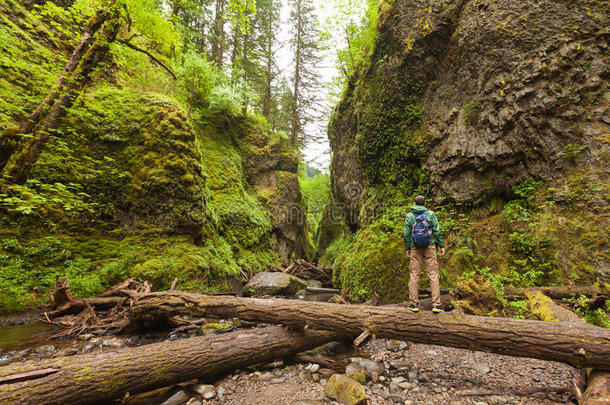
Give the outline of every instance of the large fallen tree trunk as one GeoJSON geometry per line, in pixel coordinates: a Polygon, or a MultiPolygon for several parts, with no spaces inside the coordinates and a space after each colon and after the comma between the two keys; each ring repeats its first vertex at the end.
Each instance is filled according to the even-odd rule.
{"type": "Polygon", "coordinates": [[[425,312],[414,314],[405,308],[319,303],[289,300],[251,299],[226,296],[222,297],[191,293],[168,292],[144,294],[131,309],[130,318],[137,323],[171,322],[172,318],[179,315],[187,315],[201,317],[229,318],[233,317],[256,321],[291,324],[301,326],[305,325],[317,329],[338,331],[342,333],[358,334],[367,329],[379,337],[398,338],[420,343],[434,344],[518,356],[565,362],[579,368],[588,367],[610,370],[610,333],[607,329],[588,327],[572,322],[551,322],[472,316],[454,312],[437,315],[425,312]]]}
{"type": "MultiPolygon", "coordinates": [[[[558,305],[549,297],[538,291],[529,291],[526,293],[528,300],[528,308],[533,315],[542,320],[575,322],[587,327],[595,327],[588,324],[571,311],[558,305]]],[[[586,389],[580,400],[580,405],[595,405],[610,404],[610,372],[588,369],[588,381],[586,389]]],[[[577,393],[579,397],[582,392],[581,387],[576,386],[577,393]]]]}
{"type": "Polygon", "coordinates": [[[0,405],[53,404],[108,404],[128,393],[139,393],[198,378],[218,376],[235,369],[269,362],[308,350],[337,338],[339,336],[329,332],[311,331],[293,332],[277,325],[263,328],[170,341],[123,349],[108,353],[80,355],[42,361],[19,363],[0,368],[0,405]]]}

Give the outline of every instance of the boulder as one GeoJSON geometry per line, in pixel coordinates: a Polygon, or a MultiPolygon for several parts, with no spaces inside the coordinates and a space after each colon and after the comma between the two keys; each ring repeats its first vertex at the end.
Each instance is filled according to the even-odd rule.
{"type": "Polygon", "coordinates": [[[257,274],[248,282],[244,288],[243,293],[244,296],[275,295],[293,295],[298,291],[307,287],[306,282],[294,276],[283,273],[275,272],[262,272],[257,274]]]}
{"type": "Polygon", "coordinates": [[[345,405],[362,405],[367,404],[367,398],[364,387],[357,381],[344,375],[334,374],[330,378],[326,384],[324,392],[326,396],[339,402],[345,405]]]}

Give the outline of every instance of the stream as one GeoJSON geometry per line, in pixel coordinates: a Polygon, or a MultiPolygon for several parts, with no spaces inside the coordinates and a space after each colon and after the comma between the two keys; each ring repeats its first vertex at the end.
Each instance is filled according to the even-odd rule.
{"type": "MultiPolygon", "coordinates": [[[[203,334],[200,330],[192,330],[184,333],[148,332],[142,334],[98,336],[87,334],[66,338],[50,338],[61,330],[53,326],[39,321],[40,315],[14,314],[5,318],[0,318],[0,366],[27,360],[37,360],[93,352],[114,351],[122,347],[142,345],[167,340],[175,340],[203,334]]],[[[332,345],[326,345],[308,352],[310,355],[321,356],[333,363],[332,372],[343,373],[351,358],[356,357],[368,358],[369,354],[354,347],[347,347],[337,342],[332,345]]],[[[198,383],[196,380],[131,396],[126,403],[133,405],[161,405],[176,392],[198,383]]],[[[223,323],[228,325],[227,329],[214,330],[207,333],[221,333],[241,328],[255,326],[255,324],[243,322],[237,319],[225,320],[207,319],[208,323],[223,323]]],[[[269,373],[270,368],[266,364],[235,372],[240,376],[269,373]]],[[[324,301],[328,299],[325,294],[315,295],[311,294],[307,300],[324,301]]],[[[206,383],[216,383],[233,376],[220,376],[213,381],[206,381],[206,383]]],[[[289,366],[288,362],[279,367],[289,366]]]]}

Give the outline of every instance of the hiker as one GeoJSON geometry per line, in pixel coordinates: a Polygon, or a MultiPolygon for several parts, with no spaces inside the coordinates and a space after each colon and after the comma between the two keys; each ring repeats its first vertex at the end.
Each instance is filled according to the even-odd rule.
{"type": "Polygon", "coordinates": [[[445,253],[443,240],[441,234],[438,220],[434,212],[425,208],[425,198],[419,194],[414,200],[415,204],[405,218],[403,231],[406,253],[410,260],[409,303],[408,308],[414,312],[418,312],[418,282],[422,264],[430,280],[431,293],[433,302],[432,311],[436,313],[444,312],[442,308],[440,298],[439,275],[437,256],[437,246],[438,248],[438,255],[442,257],[445,253]]]}

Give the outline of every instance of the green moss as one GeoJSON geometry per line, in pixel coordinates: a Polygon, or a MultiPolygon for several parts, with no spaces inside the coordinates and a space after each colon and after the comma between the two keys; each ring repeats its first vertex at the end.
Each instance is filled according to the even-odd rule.
{"type": "MultiPolygon", "coordinates": [[[[359,231],[352,237],[343,242],[334,262],[334,283],[342,288],[349,288],[349,298],[362,301],[378,295],[383,302],[397,302],[404,301],[408,296],[408,281],[409,277],[408,262],[404,250],[404,243],[402,239],[402,219],[404,215],[399,209],[384,214],[381,218],[359,231]]],[[[333,252],[330,246],[326,253],[333,252]]]]}
{"type": "Polygon", "coordinates": [[[226,330],[231,328],[231,325],[226,323],[209,323],[201,326],[200,328],[204,333],[208,333],[226,330]]]}

